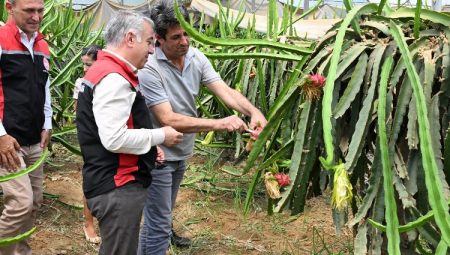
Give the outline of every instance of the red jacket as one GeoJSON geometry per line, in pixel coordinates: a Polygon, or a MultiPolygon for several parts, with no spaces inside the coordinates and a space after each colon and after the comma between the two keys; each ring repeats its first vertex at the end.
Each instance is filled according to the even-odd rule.
{"type": "Polygon", "coordinates": [[[21,42],[19,30],[11,18],[5,26],[0,27],[0,45],[1,49],[0,66],[0,118],[7,133],[12,136],[18,141],[20,145],[28,145],[35,144],[40,142],[40,136],[45,119],[44,113],[45,93],[45,88],[49,75],[49,63],[50,55],[48,46],[41,33],[39,33],[33,46],[34,59],[28,50],[21,42]]]}

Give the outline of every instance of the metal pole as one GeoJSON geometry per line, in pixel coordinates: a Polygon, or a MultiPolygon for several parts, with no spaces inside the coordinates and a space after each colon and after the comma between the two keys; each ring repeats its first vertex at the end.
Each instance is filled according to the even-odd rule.
{"type": "Polygon", "coordinates": [[[441,11],[442,9],[442,0],[433,0],[432,3],[432,9],[436,11],[441,11]]]}
{"type": "Polygon", "coordinates": [[[304,0],[303,7],[303,12],[305,12],[309,10],[309,0],[304,0]]]}

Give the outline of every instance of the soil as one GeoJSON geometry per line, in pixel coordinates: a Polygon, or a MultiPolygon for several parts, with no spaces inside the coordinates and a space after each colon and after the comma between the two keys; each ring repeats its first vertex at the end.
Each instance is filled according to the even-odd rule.
{"type": "MultiPolygon", "coordinates": [[[[171,247],[168,254],[352,254],[353,239],[350,231],[345,231],[338,236],[335,232],[328,195],[308,199],[304,212],[297,216],[291,216],[288,211],[270,216],[266,213],[266,200],[262,186],[258,188],[250,213],[245,218],[242,212],[245,199],[245,193],[252,176],[234,177],[219,170],[221,163],[216,160],[197,155],[191,160],[184,183],[180,190],[174,215],[174,228],[181,235],[193,238],[194,244],[189,248],[183,249],[171,247]]],[[[53,144],[53,153],[45,167],[45,198],[37,222],[37,230],[31,238],[30,243],[35,255],[74,254],[97,254],[99,246],[85,241],[82,228],[83,223],[82,210],[81,171],[82,162],[81,158],[66,151],[61,147],[53,144]]]]}

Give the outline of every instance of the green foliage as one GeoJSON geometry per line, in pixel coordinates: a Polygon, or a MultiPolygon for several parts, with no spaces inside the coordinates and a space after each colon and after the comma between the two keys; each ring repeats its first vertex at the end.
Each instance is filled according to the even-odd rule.
{"type": "Polygon", "coordinates": [[[14,237],[10,238],[8,238],[0,239],[0,247],[3,246],[7,246],[21,241],[26,239],[32,235],[36,230],[36,229],[34,226],[33,228],[24,233],[14,237]]]}
{"type": "MultiPolygon", "coordinates": [[[[207,39],[215,34],[192,34],[205,52],[219,52],[221,58],[227,54],[240,59],[222,60],[219,65],[213,54],[209,54],[223,77],[234,77],[226,80],[245,95],[265,113],[269,121],[250,153],[243,173],[253,172],[253,176],[244,206],[245,214],[250,208],[254,193],[266,169],[275,163],[290,160],[289,168],[280,167],[280,171],[289,172],[292,183],[283,190],[281,199],[269,202],[274,206],[269,211],[280,212],[285,206],[295,213],[302,212],[307,193],[325,189],[332,178],[324,169],[336,169],[337,160],[343,159],[357,199],[352,202],[353,220],[347,223],[358,228],[355,246],[360,251],[380,252],[383,243],[381,233],[365,223],[368,219],[374,225],[387,221],[388,250],[393,254],[400,254],[400,232],[413,229],[418,231],[419,236],[403,242],[413,242],[412,246],[422,247],[423,239],[433,252],[445,252],[444,246],[449,234],[448,183],[449,174],[443,171],[450,161],[448,155],[450,116],[450,98],[449,15],[420,8],[392,10],[384,0],[378,5],[370,4],[353,8],[351,1],[345,1],[349,14],[316,43],[310,55],[302,53],[302,58],[297,60],[275,55],[298,52],[271,43],[281,42],[299,45],[304,43],[291,38],[288,42],[272,34],[278,31],[290,31],[288,27],[278,28],[274,27],[273,15],[268,15],[270,31],[254,48],[241,39],[207,39]],[[311,101],[305,98],[305,84],[310,73],[321,73],[327,77],[323,98],[318,101],[311,101]],[[254,59],[251,53],[269,52],[268,59],[254,59]],[[256,74],[254,84],[247,76],[251,71],[256,74]],[[318,157],[323,154],[322,169],[318,157]],[[316,132],[323,129],[323,138],[316,132]],[[260,77],[265,77],[265,83],[261,84],[260,77]]],[[[209,112],[227,113],[212,99],[203,107],[210,108],[209,112]]],[[[337,230],[342,226],[345,212],[334,211],[337,230]]],[[[204,30],[217,31],[214,26],[220,27],[223,20],[204,30]]],[[[236,148],[244,141],[237,135],[236,148]]],[[[216,139],[227,139],[226,135],[216,134],[216,139]]],[[[252,40],[253,33],[249,32],[247,40],[252,40]]],[[[223,29],[218,33],[224,38],[223,33],[227,31],[223,29]]]]}
{"type": "Polygon", "coordinates": [[[379,145],[380,149],[383,172],[383,183],[385,195],[385,202],[386,208],[385,212],[387,225],[388,250],[390,254],[400,254],[400,240],[398,226],[397,208],[395,198],[394,189],[392,185],[393,181],[392,174],[392,162],[389,155],[388,142],[388,138],[386,132],[386,99],[388,81],[393,63],[393,57],[388,57],[382,67],[381,78],[379,89],[378,118],[379,145]]]}
{"type": "Polygon", "coordinates": [[[38,167],[44,163],[48,155],[48,150],[46,149],[41,157],[32,165],[24,169],[7,175],[1,176],[0,177],[0,182],[3,182],[11,180],[19,177],[29,173],[33,171],[38,167]]]}
{"type": "MultiPolygon", "coordinates": [[[[236,17],[232,18],[227,9],[220,7],[219,15],[213,24],[207,26],[203,25],[202,17],[197,24],[199,27],[195,28],[186,23],[181,23],[189,33],[195,46],[199,47],[211,60],[225,82],[245,95],[253,103],[259,106],[264,113],[268,112],[272,105],[276,104],[277,98],[284,86],[287,79],[291,77],[289,84],[295,85],[295,77],[291,76],[292,72],[299,74],[301,66],[293,64],[297,62],[303,63],[307,60],[302,56],[311,54],[311,42],[292,37],[288,39],[278,40],[278,35],[283,36],[289,33],[288,22],[282,23],[278,29],[271,25],[273,33],[264,35],[255,32],[254,25],[250,24],[247,30],[238,28],[238,24],[242,19],[242,10],[236,17]],[[234,38],[225,40],[217,38],[234,38]],[[280,33],[285,30],[285,34],[280,33]]],[[[201,89],[198,108],[201,116],[212,117],[234,114],[219,100],[205,89],[201,89]]],[[[247,135],[237,135],[215,132],[213,142],[206,146],[210,147],[233,143],[236,150],[235,156],[243,154],[244,143],[249,139],[247,135]]],[[[274,134],[267,132],[260,135],[270,139],[274,134]]],[[[255,147],[266,147],[264,143],[256,142],[255,147]]],[[[271,17],[269,24],[274,24],[276,19],[271,17]]],[[[292,137],[285,137],[285,145],[292,137]]],[[[259,153],[249,155],[256,159],[259,153]]],[[[278,148],[278,142],[272,143],[278,148]]],[[[289,9],[284,10],[289,15],[289,9]]]]}
{"type": "Polygon", "coordinates": [[[4,7],[5,5],[5,0],[0,0],[0,21],[6,21],[7,19],[7,13],[4,7]]]}
{"type": "MultiPolygon", "coordinates": [[[[428,192],[430,206],[435,214],[435,220],[441,231],[442,236],[446,243],[450,246],[450,221],[449,208],[443,196],[443,190],[438,171],[437,159],[433,150],[433,146],[437,146],[441,147],[440,144],[433,144],[431,131],[433,131],[430,124],[433,120],[427,116],[431,113],[426,109],[433,105],[429,104],[432,98],[426,98],[432,94],[429,87],[433,86],[433,82],[429,83],[425,80],[426,76],[421,80],[417,72],[414,68],[411,55],[407,47],[406,41],[399,27],[391,21],[391,31],[395,40],[397,43],[407,70],[407,73],[413,89],[417,112],[417,118],[419,126],[420,148],[422,156],[422,163],[425,176],[425,181],[428,192]],[[426,93],[427,91],[431,94],[426,93]]],[[[427,58],[424,57],[425,67],[427,66],[427,58]]],[[[434,136],[439,135],[435,133],[434,136]]]]}
{"type": "MultiPolygon", "coordinates": [[[[443,141],[439,139],[448,126],[448,119],[440,123],[434,120],[446,117],[449,106],[447,96],[439,97],[444,91],[447,80],[439,78],[446,74],[448,61],[439,60],[449,44],[446,26],[448,21],[443,14],[427,11],[421,17],[421,30],[417,39],[413,40],[413,27],[416,23],[405,20],[408,16],[410,21],[414,18],[414,12],[404,9],[391,13],[391,17],[402,16],[403,20],[393,19],[387,24],[385,18],[372,14],[366,14],[360,24],[371,22],[371,30],[363,29],[363,41],[354,40],[349,48],[343,50],[338,62],[331,61],[327,71],[327,81],[323,102],[323,108],[329,107],[334,108],[333,103],[338,101],[338,109],[332,114],[323,114],[324,132],[325,145],[330,144],[325,155],[335,154],[345,157],[347,171],[351,172],[354,188],[362,198],[363,203],[354,209],[355,218],[349,223],[351,227],[366,217],[372,217],[387,223],[388,246],[391,254],[400,254],[398,220],[406,220],[402,217],[402,209],[395,208],[413,208],[417,206],[414,197],[418,190],[428,195],[428,204],[421,204],[422,210],[416,210],[417,214],[407,216],[411,222],[422,218],[420,212],[425,213],[430,207],[435,214],[436,226],[432,221],[426,224],[439,228],[444,241],[450,231],[447,230],[449,221],[448,207],[443,194],[448,194],[448,184],[443,177],[442,156],[445,149],[443,141]],[[350,67],[339,75],[333,76],[337,72],[336,67],[341,66],[345,59],[356,47],[360,47],[359,42],[369,45],[356,60],[357,64],[350,67]],[[393,58],[396,65],[393,72],[379,74],[379,68],[393,58]],[[379,168],[383,169],[384,183],[384,192],[377,192],[379,185],[379,168]],[[405,165],[411,165],[418,160],[414,155],[420,155],[422,163],[418,168],[404,168],[405,165]],[[357,77],[364,81],[357,88],[352,81],[357,77]],[[378,116],[379,128],[376,132],[370,131],[370,127],[375,125],[378,116]],[[380,87],[387,78],[390,82],[387,90],[380,87]],[[366,186],[365,176],[371,176],[369,190],[366,186]],[[423,182],[416,177],[421,171],[425,178],[423,182]],[[381,89],[378,95],[373,93],[375,86],[381,89]],[[362,167],[360,162],[368,162],[369,168],[362,167]],[[362,61],[367,62],[367,67],[362,70],[362,61]],[[386,207],[386,214],[378,213],[386,207]],[[377,203],[384,197],[385,203],[377,203]],[[420,145],[420,154],[415,153],[420,145]],[[378,110],[372,108],[378,104],[378,110]],[[426,33],[429,29],[434,33],[426,33]],[[402,24],[401,29],[396,23],[402,24]],[[351,95],[350,100],[345,97],[351,95]],[[332,121],[328,122],[329,115],[332,121]],[[385,29],[386,24],[390,30],[385,29]],[[381,113],[386,112],[386,117],[381,113]],[[404,13],[413,14],[409,16],[404,13]],[[401,205],[397,206],[399,200],[401,205]]],[[[381,249],[381,245],[373,235],[372,241],[362,238],[355,239],[355,247],[369,246],[373,250],[381,249]]],[[[342,42],[338,32],[335,41],[329,41],[333,49],[333,56],[342,43],[354,38],[352,32],[344,34],[346,38],[342,42]]],[[[440,240],[420,230],[434,248],[440,240]]],[[[348,25],[345,18],[339,27],[339,31],[348,25]]],[[[316,51],[329,51],[325,46],[316,49],[316,51]]],[[[334,163],[332,158],[326,165],[334,163]]]]}
{"type": "Polygon", "coordinates": [[[52,140],[60,143],[74,153],[80,154],[78,147],[74,142],[67,139],[69,135],[74,135],[76,131],[75,127],[72,123],[74,116],[74,111],[73,107],[74,101],[72,97],[73,93],[74,83],[76,79],[83,76],[80,58],[81,54],[81,49],[91,44],[95,44],[102,45],[101,31],[91,32],[90,27],[93,21],[93,17],[88,17],[82,12],[74,12],[71,7],[71,2],[51,0],[53,1],[45,1],[45,12],[44,19],[41,26],[43,32],[50,47],[51,57],[51,68],[50,72],[53,115],[53,133],[52,140]]]}

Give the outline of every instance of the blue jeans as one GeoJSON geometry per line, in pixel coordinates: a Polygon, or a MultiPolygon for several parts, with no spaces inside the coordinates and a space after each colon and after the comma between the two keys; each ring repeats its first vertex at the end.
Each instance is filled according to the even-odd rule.
{"type": "Polygon", "coordinates": [[[166,161],[164,167],[155,169],[151,172],[152,176],[152,182],[147,191],[144,212],[144,223],[142,227],[139,246],[139,255],[165,255],[169,245],[170,238],[172,234],[172,210],[174,207],[178,191],[186,169],[186,163],[183,159],[182,161],[166,161]]]}

